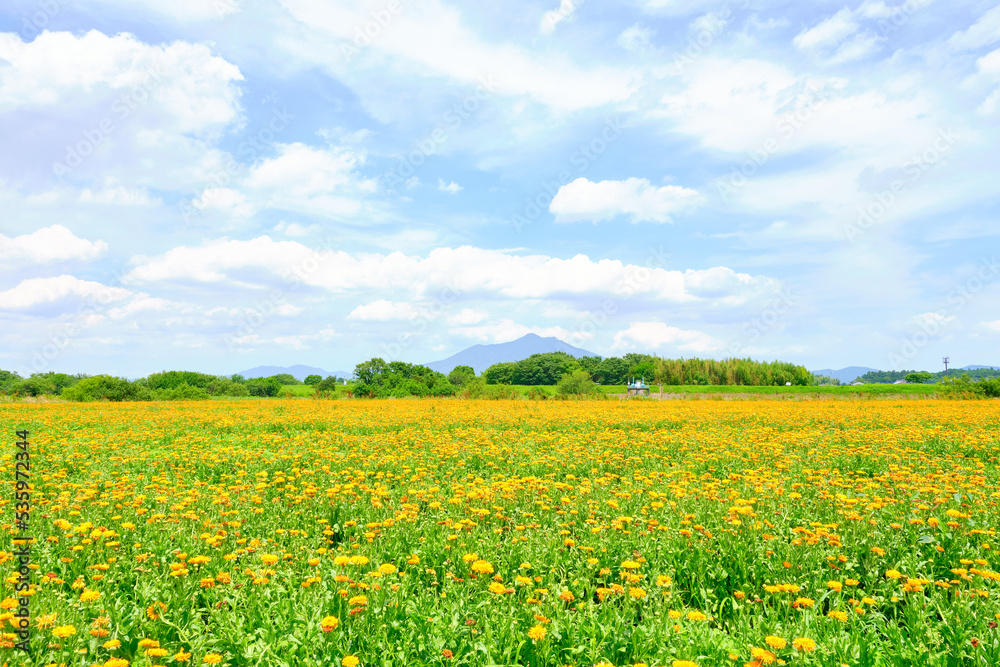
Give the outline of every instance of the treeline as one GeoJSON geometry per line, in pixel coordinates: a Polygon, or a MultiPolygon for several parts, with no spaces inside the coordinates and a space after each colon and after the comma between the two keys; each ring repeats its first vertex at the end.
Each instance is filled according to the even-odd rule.
{"type": "Polygon", "coordinates": [[[921,375],[920,381],[926,383],[938,383],[947,378],[959,378],[966,375],[970,380],[975,381],[1000,378],[1000,369],[993,369],[987,368],[972,370],[952,369],[947,374],[943,371],[932,373],[924,371],[907,370],[899,371],[870,371],[860,376],[855,380],[868,384],[891,384],[901,380],[906,380],[908,375],[921,375]]]}
{"type": "MultiPolygon", "coordinates": [[[[247,379],[240,375],[220,376],[188,371],[162,371],[134,381],[108,375],[87,376],[83,374],[71,375],[50,372],[33,374],[27,379],[12,371],[0,370],[0,393],[10,396],[23,397],[51,396],[73,401],[98,401],[203,400],[213,397],[277,397],[284,386],[305,384],[289,374],[280,374],[264,378],[247,379]]],[[[323,380],[318,375],[307,378],[307,383],[316,385],[318,393],[332,389],[340,381],[332,377],[323,380]]]]}
{"type": "Polygon", "coordinates": [[[610,358],[590,357],[575,358],[563,352],[534,354],[522,361],[495,364],[484,371],[483,376],[487,384],[542,385],[555,385],[566,375],[579,370],[586,371],[594,382],[604,385],[625,385],[632,379],[645,379],[647,383],[667,385],[719,385],[782,386],[788,383],[798,386],[815,385],[815,378],[805,367],[783,362],[760,362],[747,359],[666,359],[651,355],[634,353],[610,358]]]}

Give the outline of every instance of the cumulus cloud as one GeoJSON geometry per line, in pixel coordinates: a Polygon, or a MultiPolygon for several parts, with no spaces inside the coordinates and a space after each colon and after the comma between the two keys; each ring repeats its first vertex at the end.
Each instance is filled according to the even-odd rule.
{"type": "Polygon", "coordinates": [[[662,322],[632,322],[628,328],[615,334],[613,348],[620,350],[636,349],[653,350],[664,348],[675,349],[699,353],[709,353],[723,349],[725,344],[703,332],[692,330],[686,330],[667,325],[662,322]]]}
{"type": "Polygon", "coordinates": [[[195,247],[180,246],[156,257],[137,257],[127,279],[138,282],[195,281],[207,283],[240,284],[256,274],[261,286],[269,280],[301,280],[305,284],[337,293],[371,290],[397,290],[406,292],[415,300],[423,298],[449,298],[457,294],[482,293],[516,299],[588,294],[622,294],[675,303],[717,303],[738,304],[775,291],[774,279],[740,273],[726,267],[682,271],[625,264],[616,260],[593,260],[582,254],[566,259],[542,255],[523,255],[468,246],[434,249],[425,256],[400,253],[351,253],[335,250],[313,250],[295,241],[275,241],[266,235],[247,241],[220,239],[195,247]]]}
{"type": "Polygon", "coordinates": [[[78,237],[66,227],[57,224],[34,231],[30,234],[21,235],[13,238],[0,234],[0,260],[21,260],[40,263],[73,259],[85,261],[93,260],[104,254],[108,249],[108,245],[103,240],[89,241],[78,237]]]}
{"type": "Polygon", "coordinates": [[[612,219],[620,215],[629,215],[631,223],[646,222],[668,223],[673,221],[672,214],[693,206],[700,200],[697,190],[670,185],[660,187],[652,186],[647,179],[631,178],[621,181],[610,180],[597,182],[581,177],[559,188],[548,209],[555,215],[556,222],[598,221],[612,219]]]}
{"type": "Polygon", "coordinates": [[[97,282],[82,280],[71,275],[62,275],[57,277],[43,278],[32,278],[24,280],[14,287],[6,291],[0,292],[0,308],[21,310],[44,304],[55,302],[70,296],[82,298],[94,298],[104,302],[120,301],[129,297],[130,293],[128,289],[109,287],[97,282]]]}
{"type": "Polygon", "coordinates": [[[983,322],[982,325],[992,332],[1000,334],[1000,320],[995,320],[997,321],[983,322]]]}
{"type": "Polygon", "coordinates": [[[456,194],[463,189],[460,185],[453,181],[447,184],[443,179],[439,179],[438,189],[441,191],[446,192],[450,194],[456,194]]]}

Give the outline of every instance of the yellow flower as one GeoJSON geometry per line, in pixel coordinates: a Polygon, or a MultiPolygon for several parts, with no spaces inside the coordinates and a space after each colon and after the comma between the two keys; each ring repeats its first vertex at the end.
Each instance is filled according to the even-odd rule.
{"type": "Polygon", "coordinates": [[[156,647],[158,648],[151,648],[146,651],[146,654],[151,657],[163,657],[169,654],[166,649],[156,647]]]}
{"type": "Polygon", "coordinates": [[[356,667],[360,664],[360,660],[356,656],[348,655],[342,659],[341,663],[342,667],[356,667]]]}
{"type": "Polygon", "coordinates": [[[261,561],[266,565],[273,565],[277,563],[280,559],[277,555],[269,554],[262,554],[261,557],[261,561]]]}
{"type": "Polygon", "coordinates": [[[832,610],[827,613],[827,617],[833,618],[842,622],[847,622],[848,616],[846,612],[837,610],[832,610]]]}
{"type": "Polygon", "coordinates": [[[92,602],[98,600],[101,596],[100,592],[92,590],[86,589],[82,593],[80,598],[82,602],[92,602]]]}
{"type": "Polygon", "coordinates": [[[780,637],[774,636],[769,636],[764,639],[768,645],[777,650],[785,648],[787,644],[786,640],[780,637]]]}
{"type": "Polygon", "coordinates": [[[76,628],[71,625],[65,625],[56,627],[52,630],[52,634],[60,638],[65,638],[70,636],[76,633],[76,628]]]}
{"type": "Polygon", "coordinates": [[[121,658],[111,658],[104,663],[103,667],[129,667],[129,661],[121,658]]]}
{"type": "Polygon", "coordinates": [[[761,664],[771,664],[776,661],[776,656],[771,652],[764,649],[755,647],[751,649],[751,656],[761,664]]]}
{"type": "Polygon", "coordinates": [[[204,664],[219,664],[222,660],[222,655],[215,653],[209,653],[204,656],[203,661],[204,664]]]}
{"type": "Polygon", "coordinates": [[[322,619],[321,624],[321,630],[324,632],[331,632],[338,627],[340,622],[338,617],[334,616],[327,616],[322,619]]]}
{"type": "Polygon", "coordinates": [[[106,649],[113,649],[117,648],[121,646],[121,642],[118,640],[109,640],[102,645],[106,649]]]}
{"type": "Polygon", "coordinates": [[[692,661],[684,660],[676,660],[672,662],[672,667],[698,667],[697,663],[692,661]]]}
{"type": "Polygon", "coordinates": [[[541,625],[535,625],[528,631],[528,635],[532,640],[539,641],[543,640],[545,637],[547,632],[545,627],[541,625]]]}
{"type": "Polygon", "coordinates": [[[799,637],[793,640],[792,646],[797,650],[806,652],[814,650],[817,646],[816,642],[812,639],[799,637]]]}
{"type": "Polygon", "coordinates": [[[707,620],[707,616],[703,613],[698,611],[692,611],[687,614],[688,620],[697,621],[702,621],[707,620]]]}
{"type": "Polygon", "coordinates": [[[486,561],[482,560],[476,560],[471,567],[472,571],[478,574],[492,574],[494,570],[491,564],[486,561]]]}
{"type": "Polygon", "coordinates": [[[182,649],[173,655],[173,660],[179,662],[185,662],[189,660],[192,656],[191,652],[186,652],[182,649]]]}

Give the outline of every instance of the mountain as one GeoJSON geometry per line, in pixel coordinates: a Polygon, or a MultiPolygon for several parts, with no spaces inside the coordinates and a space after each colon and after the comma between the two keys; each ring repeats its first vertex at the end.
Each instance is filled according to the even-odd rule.
{"type": "Polygon", "coordinates": [[[848,384],[867,372],[879,370],[874,368],[850,366],[839,370],[827,369],[809,371],[816,375],[821,375],[839,379],[842,384],[848,384]]]}
{"type": "Polygon", "coordinates": [[[461,365],[470,366],[480,375],[484,370],[495,363],[519,361],[537,353],[565,352],[575,357],[600,356],[568,344],[554,337],[541,337],[535,334],[527,334],[517,340],[501,344],[475,345],[459,352],[443,360],[424,364],[433,370],[447,374],[455,367],[461,365]]]}
{"type": "Polygon", "coordinates": [[[330,375],[337,377],[349,379],[353,376],[353,372],[340,371],[329,372],[322,369],[303,365],[297,365],[288,367],[268,366],[260,366],[237,373],[248,379],[266,377],[286,373],[290,374],[300,381],[304,380],[308,375],[319,375],[324,378],[330,375]]]}
{"type": "Polygon", "coordinates": [[[958,370],[980,370],[984,369],[995,370],[1000,370],[1000,366],[975,365],[968,365],[958,370]]]}

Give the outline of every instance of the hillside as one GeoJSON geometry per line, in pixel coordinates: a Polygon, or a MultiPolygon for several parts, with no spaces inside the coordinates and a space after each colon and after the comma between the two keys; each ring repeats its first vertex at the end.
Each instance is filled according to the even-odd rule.
{"type": "Polygon", "coordinates": [[[517,340],[505,343],[484,345],[475,345],[459,352],[445,359],[424,364],[433,370],[447,374],[457,366],[463,365],[472,367],[479,374],[495,363],[519,361],[537,353],[564,352],[575,357],[599,356],[595,354],[568,344],[554,337],[542,337],[535,334],[527,334],[517,340]]]}

